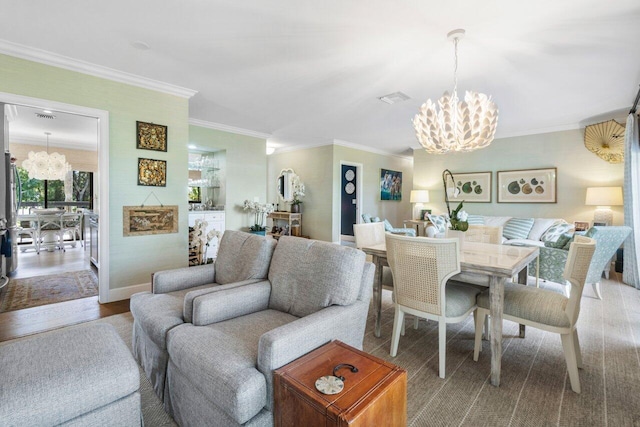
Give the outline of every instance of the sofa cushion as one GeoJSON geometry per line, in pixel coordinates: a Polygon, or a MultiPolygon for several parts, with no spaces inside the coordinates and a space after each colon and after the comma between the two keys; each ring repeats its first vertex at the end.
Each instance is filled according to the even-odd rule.
{"type": "Polygon", "coordinates": [[[555,242],[551,241],[544,242],[544,246],[559,249],[563,249],[566,245],[571,243],[573,235],[570,233],[565,233],[558,237],[558,238],[555,242]]]}
{"type": "Polygon", "coordinates": [[[510,218],[505,224],[503,228],[503,236],[508,239],[527,239],[527,238],[534,223],[534,218],[510,218]]]}
{"type": "Polygon", "coordinates": [[[484,219],[484,225],[488,226],[497,227],[503,227],[503,230],[507,221],[513,217],[506,216],[502,217],[494,216],[485,216],[484,219]]]}
{"type": "Polygon", "coordinates": [[[171,361],[183,376],[187,378],[192,385],[200,390],[208,400],[224,411],[238,423],[243,424],[259,413],[267,403],[267,385],[264,375],[256,369],[259,338],[265,333],[278,327],[296,320],[295,316],[273,310],[266,310],[206,326],[196,326],[185,324],[172,329],[168,334],[168,348],[171,361]]]}
{"type": "Polygon", "coordinates": [[[467,221],[469,225],[484,225],[484,216],[480,215],[475,215],[469,214],[467,218],[467,221]]]}
{"type": "Polygon", "coordinates": [[[253,279],[266,279],[271,259],[276,243],[273,239],[239,231],[227,230],[221,239],[217,257],[215,263],[215,281],[221,285],[236,282],[253,279]]]}
{"type": "Polygon", "coordinates": [[[558,221],[558,219],[540,218],[535,218],[533,225],[529,234],[528,239],[533,240],[540,240],[541,236],[556,222],[558,221]]]}
{"type": "Polygon", "coordinates": [[[364,213],[366,214],[362,214],[362,218],[364,223],[371,223],[372,221],[371,215],[364,213]]]}
{"type": "Polygon", "coordinates": [[[288,236],[282,236],[279,241],[273,256],[269,273],[269,279],[272,285],[269,307],[301,317],[311,314],[329,305],[350,305],[356,301],[360,288],[365,261],[365,253],[354,248],[323,242],[288,236]]]}
{"type": "Polygon", "coordinates": [[[445,215],[436,215],[428,214],[427,217],[430,222],[436,227],[438,233],[444,233],[448,227],[448,217],[445,215]]]}
{"type": "Polygon", "coordinates": [[[574,224],[568,224],[562,220],[558,220],[541,236],[540,240],[544,242],[549,242],[547,241],[555,242],[563,234],[568,232],[574,228],[574,224]]]}

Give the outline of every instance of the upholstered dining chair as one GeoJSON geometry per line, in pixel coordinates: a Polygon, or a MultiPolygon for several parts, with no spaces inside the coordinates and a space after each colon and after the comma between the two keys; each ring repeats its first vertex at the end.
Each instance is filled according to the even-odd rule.
{"type": "MultiPolygon", "coordinates": [[[[372,222],[368,223],[354,224],[353,228],[356,246],[359,249],[385,243],[385,228],[383,222],[372,222]]],[[[390,270],[387,266],[383,268],[382,283],[384,288],[393,289],[393,278],[390,270]]],[[[367,261],[371,261],[371,256],[367,255],[367,261]]]]}
{"type": "Polygon", "coordinates": [[[405,313],[419,317],[437,321],[439,325],[439,377],[445,378],[446,342],[446,324],[462,322],[476,309],[476,296],[480,293],[479,289],[459,284],[447,283],[450,277],[460,272],[460,267],[458,247],[459,243],[457,239],[437,239],[422,237],[415,238],[386,234],[387,259],[393,273],[395,298],[395,314],[390,353],[392,357],[396,356],[405,313]]]}
{"type": "Polygon", "coordinates": [[[469,225],[468,229],[465,233],[465,241],[471,242],[475,242],[497,244],[502,244],[502,231],[503,231],[501,226],[495,227],[496,226],[474,225],[469,225]]]}
{"type": "MultiPolygon", "coordinates": [[[[550,332],[560,333],[572,390],[577,393],[581,392],[578,371],[582,366],[582,361],[576,327],[580,309],[581,296],[586,281],[589,268],[596,246],[594,239],[581,236],[576,236],[570,246],[564,272],[564,278],[571,283],[573,289],[569,298],[559,293],[531,286],[527,286],[509,282],[505,284],[503,304],[503,318],[509,320],[550,332]]],[[[485,291],[478,295],[477,301],[476,330],[474,352],[474,361],[477,361],[481,347],[481,327],[484,321],[485,317],[489,315],[489,292],[485,291]]]]}

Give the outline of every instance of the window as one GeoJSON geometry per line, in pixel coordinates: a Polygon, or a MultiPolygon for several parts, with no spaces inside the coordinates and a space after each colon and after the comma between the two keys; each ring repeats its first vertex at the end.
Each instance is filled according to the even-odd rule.
{"type": "Polygon", "coordinates": [[[21,167],[17,168],[21,183],[22,189],[21,196],[21,213],[28,213],[30,208],[41,208],[64,207],[69,209],[78,208],[85,208],[92,209],[93,189],[93,172],[75,171],[72,172],[72,180],[65,190],[65,181],[57,180],[50,181],[46,180],[30,179],[26,170],[21,167]],[[71,197],[66,197],[68,192],[71,197]]]}

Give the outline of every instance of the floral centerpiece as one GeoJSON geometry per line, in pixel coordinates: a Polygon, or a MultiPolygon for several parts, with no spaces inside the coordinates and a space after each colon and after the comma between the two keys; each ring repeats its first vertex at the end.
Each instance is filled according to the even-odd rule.
{"type": "Polygon", "coordinates": [[[290,212],[300,212],[300,206],[298,206],[304,202],[300,198],[305,196],[305,185],[296,174],[292,180],[292,187],[293,199],[291,203],[292,207],[290,212]]]}
{"type": "Polygon", "coordinates": [[[451,226],[451,230],[467,231],[469,226],[467,220],[469,215],[462,209],[464,200],[451,212],[450,222],[451,226]]]}
{"type": "Polygon", "coordinates": [[[254,224],[250,228],[250,232],[263,232],[266,230],[265,225],[265,219],[266,215],[274,211],[275,209],[273,205],[268,203],[262,204],[258,202],[251,202],[245,199],[243,207],[244,211],[251,211],[254,215],[254,224]]]}

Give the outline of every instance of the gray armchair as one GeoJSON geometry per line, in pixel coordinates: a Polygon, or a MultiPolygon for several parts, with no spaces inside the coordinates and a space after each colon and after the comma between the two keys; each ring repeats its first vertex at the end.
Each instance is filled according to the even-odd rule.
{"type": "Polygon", "coordinates": [[[151,292],[144,292],[133,295],[130,301],[130,309],[134,318],[132,343],[134,355],[152,384],[156,393],[161,400],[165,400],[165,383],[168,358],[166,343],[166,335],[169,330],[181,324],[192,321],[194,300],[209,293],[222,291],[266,279],[275,244],[273,239],[237,231],[226,231],[221,240],[217,258],[214,264],[169,270],[157,272],[153,275],[151,292]]]}
{"type": "MultiPolygon", "coordinates": [[[[591,284],[598,299],[602,299],[601,293],[599,287],[603,272],[608,272],[611,260],[615,254],[616,250],[620,247],[631,231],[631,228],[626,226],[594,226],[584,236],[594,238],[596,245],[596,249],[591,261],[585,282],[587,284],[591,284]]],[[[548,247],[540,247],[538,278],[562,284],[566,284],[563,274],[569,251],[567,242],[567,249],[548,247]]],[[[536,272],[536,262],[534,261],[529,267],[530,272],[536,272]]]]}
{"type": "Polygon", "coordinates": [[[167,393],[171,414],[180,425],[268,426],[273,424],[273,395],[272,372],[329,341],[336,339],[361,349],[373,283],[374,265],[365,262],[365,254],[357,249],[284,235],[279,241],[273,255],[267,280],[198,297],[194,303],[193,324],[184,324],[170,330],[167,337],[169,358],[167,374],[167,393]]]}

